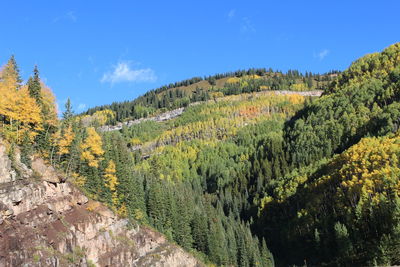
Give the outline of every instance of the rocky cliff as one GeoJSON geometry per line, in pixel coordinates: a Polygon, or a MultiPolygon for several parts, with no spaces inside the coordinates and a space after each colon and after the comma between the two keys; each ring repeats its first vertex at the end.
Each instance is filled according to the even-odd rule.
{"type": "Polygon", "coordinates": [[[42,160],[34,159],[31,170],[21,163],[17,156],[12,162],[7,155],[5,146],[0,143],[0,266],[201,266],[200,262],[177,246],[169,243],[162,235],[146,227],[131,223],[124,219],[119,218],[103,205],[87,198],[76,188],[58,174],[53,168],[46,166],[42,160]]]}

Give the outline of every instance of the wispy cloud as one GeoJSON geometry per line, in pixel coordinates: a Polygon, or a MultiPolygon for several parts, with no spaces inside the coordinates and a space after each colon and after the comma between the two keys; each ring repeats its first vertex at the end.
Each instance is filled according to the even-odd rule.
{"type": "Polygon", "coordinates": [[[87,106],[86,104],[82,103],[80,103],[77,108],[77,112],[81,112],[85,110],[87,106]]]}
{"type": "Polygon", "coordinates": [[[322,61],[330,52],[328,49],[324,49],[319,52],[317,53],[314,53],[314,57],[317,58],[322,61]]]}
{"type": "Polygon", "coordinates": [[[236,14],[236,10],[235,9],[231,9],[228,13],[228,17],[229,19],[233,19],[234,18],[236,14]]]}
{"type": "Polygon", "coordinates": [[[58,22],[62,20],[66,20],[74,23],[77,22],[77,17],[73,11],[69,11],[64,14],[64,15],[57,17],[53,19],[53,23],[54,23],[58,22]]]}
{"type": "Polygon", "coordinates": [[[242,21],[240,28],[240,31],[243,33],[255,33],[256,31],[256,30],[253,24],[249,18],[248,17],[244,17],[243,16],[242,21]]]}
{"type": "Polygon", "coordinates": [[[123,61],[114,66],[112,71],[104,73],[100,81],[103,83],[108,82],[112,84],[116,83],[125,82],[154,82],[157,78],[154,71],[150,68],[138,69],[132,69],[129,61],[123,61]]]}
{"type": "Polygon", "coordinates": [[[74,22],[78,21],[77,20],[77,18],[75,14],[73,13],[75,12],[70,11],[66,13],[65,17],[71,21],[74,22]]]}

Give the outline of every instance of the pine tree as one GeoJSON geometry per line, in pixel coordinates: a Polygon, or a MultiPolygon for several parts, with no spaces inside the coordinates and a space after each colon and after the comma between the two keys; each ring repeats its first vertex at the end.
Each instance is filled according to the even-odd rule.
{"type": "Polygon", "coordinates": [[[69,120],[74,114],[72,107],[72,105],[70,99],[71,98],[68,98],[65,104],[65,111],[63,113],[63,119],[65,120],[69,120]]]}
{"type": "Polygon", "coordinates": [[[189,201],[189,196],[178,195],[176,202],[176,210],[173,215],[174,217],[173,225],[172,225],[174,232],[173,231],[174,236],[174,240],[181,246],[187,249],[191,249],[193,241],[191,234],[190,224],[192,217],[193,206],[190,205],[192,201],[189,201]]]}
{"type": "Polygon", "coordinates": [[[107,160],[114,160],[116,167],[116,174],[118,178],[117,192],[120,198],[121,202],[125,204],[127,209],[128,215],[139,221],[146,221],[147,219],[144,197],[143,176],[139,173],[134,172],[133,168],[134,164],[134,159],[127,147],[127,143],[119,132],[112,132],[105,134],[103,140],[106,154],[105,156],[107,160]]]}
{"type": "Polygon", "coordinates": [[[30,96],[34,98],[38,104],[38,105],[42,105],[42,101],[41,88],[39,73],[37,66],[35,66],[33,72],[33,77],[30,77],[28,81],[28,88],[30,96]]]}
{"type": "Polygon", "coordinates": [[[28,91],[30,96],[34,99],[41,110],[41,115],[43,123],[42,125],[42,129],[36,138],[36,145],[41,151],[45,155],[49,153],[50,149],[50,136],[56,131],[57,117],[55,110],[54,97],[48,88],[46,94],[42,89],[42,87],[37,66],[34,66],[33,77],[30,77],[28,81],[28,91]]]}
{"type": "Polygon", "coordinates": [[[206,253],[208,248],[207,237],[208,227],[207,218],[205,214],[200,212],[201,211],[196,211],[194,214],[193,219],[191,225],[192,231],[191,229],[193,240],[193,244],[194,248],[201,252],[206,253]]]}
{"type": "Polygon", "coordinates": [[[163,229],[163,215],[162,215],[165,210],[165,206],[163,204],[162,193],[162,189],[159,183],[157,182],[152,182],[149,186],[149,188],[147,194],[147,213],[149,217],[150,223],[152,223],[156,229],[161,230],[163,229]]]}
{"type": "Polygon", "coordinates": [[[265,239],[263,237],[261,247],[261,259],[264,267],[265,266],[274,266],[273,256],[272,255],[270,251],[268,250],[265,239]]]}

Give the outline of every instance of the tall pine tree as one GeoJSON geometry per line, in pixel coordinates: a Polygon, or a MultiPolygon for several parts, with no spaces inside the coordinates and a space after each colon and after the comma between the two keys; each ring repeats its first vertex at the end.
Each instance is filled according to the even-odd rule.
{"type": "Polygon", "coordinates": [[[36,101],[38,105],[42,105],[41,85],[40,83],[39,72],[36,64],[33,71],[33,77],[30,77],[28,81],[28,88],[30,96],[34,98],[36,101]]]}
{"type": "Polygon", "coordinates": [[[64,120],[69,120],[74,114],[74,110],[73,112],[72,105],[70,99],[71,98],[68,98],[65,104],[65,111],[63,112],[63,116],[64,120]]]}

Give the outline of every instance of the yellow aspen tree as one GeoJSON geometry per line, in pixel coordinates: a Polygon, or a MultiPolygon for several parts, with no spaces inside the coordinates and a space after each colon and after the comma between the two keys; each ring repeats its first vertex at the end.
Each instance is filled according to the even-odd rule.
{"type": "Polygon", "coordinates": [[[56,127],[58,124],[57,109],[56,100],[54,95],[50,88],[47,86],[42,82],[41,83],[41,91],[42,107],[42,111],[43,123],[51,126],[56,127]]]}
{"type": "Polygon", "coordinates": [[[8,138],[14,134],[13,131],[15,123],[14,124],[14,119],[16,115],[14,110],[16,97],[17,97],[17,90],[20,82],[17,68],[13,57],[11,57],[7,64],[0,69],[0,119],[2,123],[1,132],[8,138]]]}
{"type": "Polygon", "coordinates": [[[100,126],[101,125],[104,125],[110,120],[115,118],[115,114],[112,110],[108,109],[106,109],[104,110],[96,111],[93,115],[94,120],[98,122],[100,126]]]}
{"type": "Polygon", "coordinates": [[[41,129],[42,124],[41,111],[35,100],[30,96],[26,86],[23,86],[17,93],[13,103],[12,111],[10,113],[11,118],[15,120],[18,124],[16,132],[16,141],[20,142],[22,137],[25,132],[28,132],[31,142],[34,138],[42,128],[41,129]]]}
{"type": "MultiPolygon", "coordinates": [[[[126,217],[128,213],[125,203],[123,203],[119,208],[117,211],[117,214],[123,217],[126,217]]],[[[140,215],[136,216],[136,220],[143,219],[143,214],[139,213],[142,211],[139,209],[138,208],[136,212],[140,215]]]]}
{"type": "Polygon", "coordinates": [[[12,56],[9,60],[6,65],[4,65],[0,71],[0,88],[6,88],[14,90],[16,90],[19,88],[21,81],[19,74],[18,68],[15,61],[14,57],[12,56]]]}
{"type": "Polygon", "coordinates": [[[102,141],[100,136],[93,127],[86,128],[87,136],[86,138],[80,147],[82,148],[81,159],[87,162],[90,167],[98,167],[98,163],[101,159],[101,157],[104,153],[104,150],[102,148],[102,141]]]}
{"type": "Polygon", "coordinates": [[[27,86],[20,88],[21,80],[19,76],[18,69],[14,57],[11,57],[7,64],[3,68],[0,72],[0,117],[2,122],[2,126],[1,130],[7,139],[17,142],[21,142],[22,137],[27,132],[30,139],[33,140],[37,133],[41,128],[41,124],[42,120],[40,116],[40,109],[33,99],[32,99],[27,91],[27,86]]]}
{"type": "Polygon", "coordinates": [[[105,182],[105,186],[111,190],[113,192],[117,191],[116,190],[116,186],[118,185],[118,183],[116,175],[116,168],[115,164],[113,160],[110,160],[106,169],[105,170],[105,176],[104,174],[105,182]]]}
{"type": "Polygon", "coordinates": [[[69,127],[65,129],[64,134],[63,133],[62,138],[59,139],[58,144],[59,150],[57,153],[60,155],[70,154],[70,147],[75,137],[75,135],[72,129],[72,126],[69,126],[69,127]]]}
{"type": "Polygon", "coordinates": [[[116,168],[115,164],[113,160],[110,160],[106,169],[105,170],[104,179],[105,177],[105,187],[109,188],[111,192],[112,196],[112,202],[114,207],[117,207],[119,203],[119,198],[116,190],[116,186],[119,184],[117,179],[116,172],[116,168]]]}

